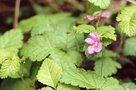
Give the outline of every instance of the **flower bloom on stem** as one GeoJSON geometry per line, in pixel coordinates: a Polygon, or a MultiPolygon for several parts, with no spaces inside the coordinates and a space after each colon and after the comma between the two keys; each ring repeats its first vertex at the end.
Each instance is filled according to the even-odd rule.
{"type": "Polygon", "coordinates": [[[106,19],[110,17],[110,12],[105,11],[105,12],[102,13],[101,18],[106,19]]]}
{"type": "Polygon", "coordinates": [[[96,52],[100,52],[102,49],[102,43],[100,42],[100,38],[97,32],[93,32],[95,33],[90,33],[89,35],[90,37],[85,39],[85,42],[89,45],[87,49],[87,53],[90,54],[92,54],[96,52]]]}

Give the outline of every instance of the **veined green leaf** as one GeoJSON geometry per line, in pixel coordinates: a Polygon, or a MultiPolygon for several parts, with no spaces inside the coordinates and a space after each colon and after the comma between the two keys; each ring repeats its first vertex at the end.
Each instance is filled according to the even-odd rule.
{"type": "Polygon", "coordinates": [[[45,59],[42,64],[42,66],[41,66],[39,71],[38,72],[37,78],[39,82],[40,82],[46,85],[50,86],[54,88],[56,88],[56,86],[60,78],[62,73],[62,69],[57,63],[52,60],[48,59],[45,59]]]}
{"type": "Polygon", "coordinates": [[[97,6],[98,6],[103,9],[106,9],[110,4],[111,0],[87,0],[90,2],[97,6]]]}
{"type": "Polygon", "coordinates": [[[9,31],[8,30],[5,34],[4,32],[4,35],[0,36],[0,48],[7,48],[13,50],[17,50],[19,47],[20,49],[23,43],[22,40],[23,39],[23,35],[20,29],[14,29],[9,31]]]}
{"type": "Polygon", "coordinates": [[[36,61],[36,60],[40,61],[47,57],[50,53],[51,56],[56,50],[61,51],[67,52],[69,50],[78,52],[76,51],[79,50],[80,46],[79,48],[79,44],[82,40],[83,41],[82,37],[79,36],[81,35],[76,35],[73,33],[68,34],[61,32],[63,33],[59,32],[58,31],[55,35],[55,31],[54,33],[48,33],[43,35],[39,35],[35,36],[30,39],[29,40],[27,44],[25,45],[24,46],[21,52],[21,54],[25,56],[25,57],[29,57],[31,59],[29,60],[36,61]]]}
{"type": "Polygon", "coordinates": [[[103,58],[105,59],[101,59],[95,62],[95,69],[94,67],[96,74],[100,75],[104,77],[111,76],[111,75],[116,73],[118,71],[116,70],[121,68],[121,65],[115,61],[110,58],[103,58]]]}
{"type": "Polygon", "coordinates": [[[107,58],[111,58],[116,59],[118,56],[118,54],[112,51],[107,49],[103,49],[102,51],[94,55],[93,58],[98,59],[100,59],[104,57],[107,58]]]}
{"type": "Polygon", "coordinates": [[[0,71],[0,78],[7,78],[8,76],[12,77],[19,72],[20,68],[20,60],[18,56],[15,52],[11,52],[8,50],[4,49],[0,49],[0,66],[1,64],[0,71]]]}
{"type": "Polygon", "coordinates": [[[14,29],[9,31],[8,30],[5,34],[4,32],[4,35],[0,36],[0,78],[14,77],[19,72],[20,68],[20,59],[17,54],[18,53],[18,49],[21,48],[22,44],[23,44],[22,39],[23,39],[23,35],[20,29],[14,29]]]}
{"type": "Polygon", "coordinates": [[[90,71],[86,71],[83,69],[79,69],[71,65],[64,64],[64,69],[62,77],[60,81],[61,83],[70,84],[74,86],[78,86],[83,88],[101,90],[124,90],[122,86],[120,86],[118,81],[116,79],[112,78],[104,78],[98,75],[94,72],[90,71]]]}
{"type": "Polygon", "coordinates": [[[100,36],[100,37],[109,39],[114,40],[116,40],[115,29],[113,27],[109,26],[100,26],[102,27],[98,27],[97,30],[97,31],[100,36]]]}
{"type": "Polygon", "coordinates": [[[72,28],[73,22],[74,24],[74,19],[70,17],[70,14],[68,13],[60,13],[62,14],[47,15],[38,15],[25,20],[23,20],[19,23],[19,27],[23,30],[23,32],[33,31],[30,33],[33,35],[42,34],[47,32],[51,32],[56,30],[58,29],[62,29],[63,31],[63,32],[71,29],[68,28],[72,28]]]}
{"type": "Polygon", "coordinates": [[[121,12],[117,17],[117,21],[119,22],[119,28],[120,28],[122,33],[124,33],[129,36],[133,36],[136,35],[136,6],[132,6],[124,8],[121,12]]]}
{"type": "Polygon", "coordinates": [[[90,33],[95,31],[95,28],[92,26],[84,24],[80,25],[76,27],[74,27],[74,31],[75,29],[77,33],[90,33]]]}
{"type": "Polygon", "coordinates": [[[113,27],[109,26],[100,26],[102,27],[98,27],[96,31],[97,31],[101,38],[101,42],[102,42],[104,46],[106,46],[112,43],[112,40],[116,40],[115,29],[113,27]]]}
{"type": "Polygon", "coordinates": [[[61,50],[54,50],[51,54],[50,58],[51,58],[55,61],[60,64],[69,63],[79,65],[81,65],[82,59],[82,57],[80,53],[76,51],[70,50],[69,50],[65,52],[61,50]]]}

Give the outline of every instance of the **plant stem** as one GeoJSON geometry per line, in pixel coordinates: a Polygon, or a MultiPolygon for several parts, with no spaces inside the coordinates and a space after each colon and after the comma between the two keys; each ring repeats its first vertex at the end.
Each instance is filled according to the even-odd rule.
{"type": "Polygon", "coordinates": [[[18,23],[19,13],[20,4],[20,0],[16,0],[15,7],[14,20],[13,27],[16,28],[18,23]]]}
{"type": "Polygon", "coordinates": [[[122,52],[122,48],[124,41],[124,34],[120,34],[120,43],[118,49],[120,54],[122,52]]]}
{"type": "Polygon", "coordinates": [[[102,26],[101,25],[101,17],[100,17],[102,14],[102,12],[101,12],[99,18],[98,16],[98,21],[96,23],[96,27],[102,26]]]}
{"type": "Polygon", "coordinates": [[[18,73],[18,75],[19,75],[21,80],[24,81],[24,79],[21,73],[18,73]]]}

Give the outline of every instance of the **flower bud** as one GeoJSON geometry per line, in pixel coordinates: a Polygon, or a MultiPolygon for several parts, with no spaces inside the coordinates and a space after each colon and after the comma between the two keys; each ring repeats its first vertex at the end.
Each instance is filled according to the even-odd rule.
{"type": "Polygon", "coordinates": [[[94,17],[92,16],[87,15],[84,19],[85,20],[93,21],[94,19],[94,17]]]}
{"type": "Polygon", "coordinates": [[[106,19],[110,17],[110,12],[103,12],[101,16],[101,18],[106,19]]]}

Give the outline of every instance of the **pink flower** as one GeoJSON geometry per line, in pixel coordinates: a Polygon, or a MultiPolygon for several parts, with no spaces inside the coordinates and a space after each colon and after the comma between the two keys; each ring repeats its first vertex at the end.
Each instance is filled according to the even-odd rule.
{"type": "Polygon", "coordinates": [[[86,20],[93,21],[94,19],[94,17],[92,16],[87,15],[84,19],[86,20]]]}
{"type": "Polygon", "coordinates": [[[102,42],[101,44],[99,36],[97,32],[93,33],[90,33],[89,35],[90,37],[86,39],[85,38],[85,42],[89,45],[87,49],[87,52],[88,54],[92,54],[96,52],[100,52],[102,49],[102,42]]]}
{"type": "Polygon", "coordinates": [[[101,18],[106,19],[110,17],[110,12],[103,12],[101,16],[101,18]]]}

